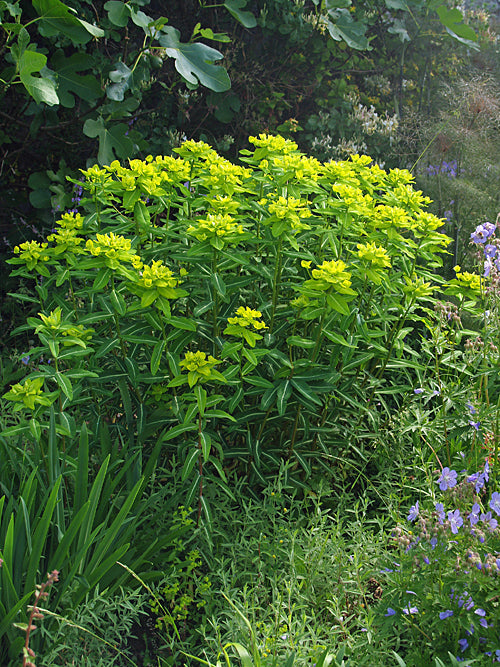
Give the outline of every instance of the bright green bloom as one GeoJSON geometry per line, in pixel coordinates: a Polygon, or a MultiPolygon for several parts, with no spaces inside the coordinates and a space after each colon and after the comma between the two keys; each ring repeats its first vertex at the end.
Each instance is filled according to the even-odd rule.
{"type": "Polygon", "coordinates": [[[345,271],[347,265],[341,260],[332,260],[330,261],[325,261],[317,268],[312,270],[313,279],[305,282],[305,286],[324,291],[333,287],[336,291],[342,294],[356,294],[351,288],[351,273],[345,271]]]}
{"type": "MultiPolygon", "coordinates": [[[[185,357],[180,363],[181,368],[187,370],[187,380],[189,387],[193,387],[198,382],[215,381],[226,382],[224,376],[213,368],[222,362],[209,355],[201,351],[193,352],[187,351],[185,357]]],[[[175,378],[168,386],[175,386],[184,382],[185,378],[175,378]]]]}
{"type": "Polygon", "coordinates": [[[139,269],[142,267],[142,262],[139,256],[134,253],[132,249],[130,240],[111,232],[108,234],[97,234],[96,240],[89,239],[86,244],[86,248],[94,256],[101,258],[101,263],[109,268],[114,269],[119,268],[122,262],[126,262],[131,263],[134,268],[139,269]]]}
{"type": "Polygon", "coordinates": [[[129,283],[128,287],[131,292],[141,297],[141,307],[146,308],[156,302],[157,307],[161,308],[166,315],[170,317],[170,306],[168,300],[187,296],[188,292],[178,287],[181,283],[173,274],[169,268],[163,265],[162,260],[154,261],[151,266],[145,265],[143,269],[135,283],[129,283]]]}
{"type": "Polygon", "coordinates": [[[16,403],[13,408],[14,412],[20,410],[26,407],[31,410],[34,410],[37,404],[47,406],[51,404],[51,400],[43,394],[42,388],[44,384],[44,378],[38,378],[32,379],[28,378],[23,383],[14,384],[9,391],[3,395],[3,397],[16,403]]]}
{"type": "Polygon", "coordinates": [[[294,142],[288,139],[286,139],[280,136],[273,136],[262,133],[258,137],[250,136],[248,140],[258,148],[265,148],[269,152],[273,152],[287,154],[292,153],[298,150],[298,145],[294,142]]]}
{"type": "Polygon", "coordinates": [[[25,264],[29,270],[38,269],[43,267],[43,263],[48,261],[50,258],[50,253],[46,251],[48,244],[46,243],[39,243],[36,241],[28,241],[14,247],[14,253],[19,254],[19,258],[14,258],[8,261],[11,263],[20,264],[25,264]]]}
{"type": "Polygon", "coordinates": [[[255,347],[256,341],[262,339],[261,335],[254,332],[267,328],[267,325],[259,319],[263,316],[260,311],[241,306],[237,309],[235,317],[228,318],[228,325],[224,331],[224,334],[237,336],[244,339],[251,347],[255,347]],[[251,327],[256,331],[250,331],[251,327]]]}
{"type": "Polygon", "coordinates": [[[212,246],[218,249],[222,249],[226,243],[230,243],[234,244],[238,243],[238,236],[244,233],[242,225],[236,223],[232,217],[226,214],[211,214],[209,213],[205,219],[198,219],[195,225],[188,226],[187,233],[192,235],[200,241],[208,240],[212,246]]]}
{"type": "Polygon", "coordinates": [[[80,246],[84,239],[78,236],[75,229],[67,228],[60,228],[56,233],[52,234],[47,237],[48,241],[55,243],[54,253],[56,256],[66,252],[70,252],[74,254],[80,254],[85,253],[85,249],[80,246]]]}
{"type": "Polygon", "coordinates": [[[357,244],[358,251],[357,254],[359,258],[371,262],[373,267],[382,268],[391,267],[391,262],[390,257],[385,249],[376,245],[375,243],[368,243],[364,244],[357,244]]]}

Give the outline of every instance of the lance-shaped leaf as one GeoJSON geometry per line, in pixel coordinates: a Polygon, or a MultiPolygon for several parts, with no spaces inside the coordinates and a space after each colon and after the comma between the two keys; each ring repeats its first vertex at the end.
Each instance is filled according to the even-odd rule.
{"type": "Polygon", "coordinates": [[[78,72],[91,69],[93,62],[91,57],[84,53],[75,53],[67,58],[62,50],[57,50],[51,60],[51,66],[56,73],[58,86],[57,90],[61,106],[72,109],[75,105],[75,96],[88,102],[93,102],[99,98],[102,94],[101,86],[95,77],[89,74],[83,75],[78,74],[78,72]]]}
{"type": "Polygon", "coordinates": [[[222,92],[228,90],[231,84],[226,70],[222,67],[214,65],[214,61],[222,59],[222,54],[218,51],[201,43],[180,43],[179,38],[180,32],[173,27],[165,26],[158,40],[160,44],[166,51],[167,56],[174,58],[177,71],[193,86],[199,83],[216,92],[222,92]]]}
{"type": "Polygon", "coordinates": [[[75,16],[71,9],[58,0],[33,0],[32,4],[34,9],[42,19],[38,24],[40,33],[46,37],[56,36],[62,33],[71,39],[74,44],[85,44],[94,37],[101,37],[105,34],[103,30],[75,16]]]}
{"type": "Polygon", "coordinates": [[[116,157],[121,158],[130,157],[133,153],[134,143],[125,135],[129,128],[126,124],[120,123],[107,127],[101,117],[97,120],[89,119],[84,124],[83,131],[85,135],[92,138],[97,137],[99,140],[98,163],[102,165],[111,163],[116,157]]]}

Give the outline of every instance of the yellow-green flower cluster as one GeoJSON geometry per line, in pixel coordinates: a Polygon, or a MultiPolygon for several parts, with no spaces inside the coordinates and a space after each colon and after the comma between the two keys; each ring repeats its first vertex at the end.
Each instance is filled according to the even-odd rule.
{"type": "Polygon", "coordinates": [[[185,354],[185,358],[180,362],[180,367],[188,371],[187,376],[187,382],[191,388],[198,382],[202,382],[214,380],[226,382],[224,376],[214,369],[215,366],[221,363],[221,361],[208,354],[200,351],[194,352],[189,351],[185,354]]]}
{"type": "Polygon", "coordinates": [[[371,262],[372,266],[375,268],[385,268],[391,266],[391,260],[386,250],[382,247],[378,246],[374,243],[367,243],[365,244],[357,244],[358,253],[357,254],[360,259],[371,262]]]}
{"type": "Polygon", "coordinates": [[[14,258],[10,260],[10,263],[21,264],[25,264],[29,270],[36,269],[41,269],[40,264],[47,262],[50,258],[50,252],[47,251],[48,244],[35,241],[28,241],[14,247],[14,253],[19,255],[19,258],[14,258]]]}
{"type": "Polygon", "coordinates": [[[33,379],[27,378],[23,384],[19,383],[13,385],[9,391],[3,395],[3,398],[13,401],[15,404],[12,410],[17,411],[25,407],[31,410],[35,409],[36,405],[50,405],[51,401],[48,396],[44,396],[42,388],[44,383],[44,378],[37,378],[33,379]]]}
{"type": "Polygon", "coordinates": [[[250,308],[241,306],[237,309],[235,317],[228,318],[228,325],[224,331],[224,334],[231,335],[244,339],[250,347],[255,347],[257,340],[261,340],[262,336],[256,332],[267,328],[266,324],[259,319],[263,316],[261,312],[250,308]]]}
{"type": "Polygon", "coordinates": [[[217,157],[208,157],[199,173],[200,179],[204,186],[211,190],[221,190],[226,193],[232,194],[236,188],[242,185],[244,179],[249,178],[251,174],[250,170],[234,164],[224,158],[217,156],[217,157]]]}
{"type": "Polygon", "coordinates": [[[315,269],[312,270],[313,281],[306,281],[306,286],[313,286],[317,289],[324,290],[329,289],[333,287],[337,292],[344,294],[354,294],[354,291],[350,289],[352,283],[351,278],[351,273],[345,270],[348,266],[341,260],[332,260],[330,261],[325,261],[315,269]]]}
{"type": "Polygon", "coordinates": [[[94,256],[102,259],[102,264],[111,269],[118,269],[122,262],[131,263],[134,268],[139,269],[143,266],[140,258],[132,249],[130,240],[122,236],[110,232],[109,234],[97,234],[96,240],[89,239],[86,244],[87,250],[94,256]]]}
{"type": "Polygon", "coordinates": [[[437,288],[432,286],[430,282],[425,282],[423,278],[412,275],[412,277],[404,276],[406,284],[403,288],[403,290],[412,300],[416,300],[431,297],[433,293],[437,288]]]}
{"type": "Polygon", "coordinates": [[[111,175],[109,174],[107,169],[99,167],[98,165],[95,165],[86,170],[80,170],[82,174],[86,177],[87,181],[94,184],[103,184],[111,179],[111,175]]]}
{"type": "Polygon", "coordinates": [[[462,272],[461,267],[457,265],[453,268],[456,274],[456,278],[460,285],[474,291],[479,292],[481,288],[481,278],[478,274],[472,273],[466,271],[462,272]]]}
{"type": "Polygon", "coordinates": [[[256,330],[261,330],[267,328],[266,324],[259,319],[263,316],[261,312],[250,308],[241,306],[237,309],[235,317],[228,318],[228,323],[232,325],[237,325],[241,327],[252,327],[256,330]]]}
{"type": "Polygon", "coordinates": [[[310,179],[317,181],[323,170],[323,166],[318,160],[301,155],[295,155],[288,154],[270,158],[274,169],[281,171],[286,174],[292,174],[297,180],[310,179]]]}
{"type": "Polygon", "coordinates": [[[163,264],[162,260],[154,261],[151,266],[145,265],[136,281],[129,284],[129,290],[133,293],[141,297],[141,307],[145,308],[156,302],[157,306],[162,309],[167,316],[170,316],[170,306],[167,300],[179,298],[188,294],[185,290],[179,288],[181,281],[175,277],[170,269],[163,264]]]}
{"type": "Polygon", "coordinates": [[[93,328],[85,329],[83,325],[73,325],[75,326],[70,326],[63,331],[63,336],[70,337],[72,340],[63,341],[63,345],[67,347],[75,344],[75,340],[80,341],[80,346],[85,347],[88,342],[92,339],[92,335],[95,331],[93,328]]]}
{"type": "Polygon", "coordinates": [[[48,241],[55,243],[54,252],[56,256],[66,252],[70,252],[74,254],[81,254],[85,252],[84,248],[79,245],[85,240],[77,235],[76,229],[68,228],[59,228],[56,233],[52,234],[47,237],[48,241]]]}
{"type": "Polygon", "coordinates": [[[342,183],[336,183],[332,185],[332,190],[339,195],[340,199],[348,208],[352,208],[355,210],[365,209],[370,207],[374,199],[368,194],[364,194],[361,188],[342,183]]]}
{"type": "Polygon", "coordinates": [[[405,209],[397,206],[377,205],[373,211],[368,221],[371,228],[386,229],[392,227],[408,229],[412,226],[412,219],[405,209]]]}
{"type": "Polygon", "coordinates": [[[201,158],[205,160],[211,158],[215,159],[219,158],[217,152],[208,144],[202,141],[188,140],[183,142],[182,146],[172,149],[186,160],[191,161],[193,158],[197,160],[201,158]]]}
{"type": "Polygon", "coordinates": [[[280,136],[274,136],[261,133],[258,137],[250,136],[248,140],[252,144],[259,148],[265,148],[268,152],[288,154],[298,150],[298,146],[295,142],[280,136]]]}
{"type": "Polygon", "coordinates": [[[68,230],[73,230],[82,229],[84,220],[82,215],[73,211],[62,214],[58,224],[59,227],[68,230]]]}
{"type": "Polygon", "coordinates": [[[238,243],[237,237],[244,233],[242,225],[235,222],[234,218],[226,214],[212,214],[208,213],[205,219],[198,219],[195,224],[188,227],[187,232],[196,238],[200,241],[208,240],[216,248],[221,249],[227,243],[238,243]]]}

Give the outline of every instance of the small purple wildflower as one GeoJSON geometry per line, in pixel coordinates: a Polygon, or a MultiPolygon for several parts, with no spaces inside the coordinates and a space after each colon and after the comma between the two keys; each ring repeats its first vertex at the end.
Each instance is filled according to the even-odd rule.
{"type": "Polygon", "coordinates": [[[496,254],[497,250],[496,246],[492,244],[486,244],[484,247],[484,253],[487,258],[494,258],[496,254]]]}
{"type": "Polygon", "coordinates": [[[411,507],[408,515],[407,520],[412,522],[416,520],[416,519],[419,515],[419,502],[417,501],[415,505],[411,507]]]}
{"type": "Polygon", "coordinates": [[[480,511],[481,509],[479,504],[478,503],[474,503],[471,512],[468,517],[469,519],[471,527],[479,522],[480,511]]]}
{"type": "Polygon", "coordinates": [[[450,527],[453,534],[457,534],[459,529],[463,524],[463,519],[460,514],[460,512],[457,508],[456,510],[448,512],[448,520],[450,523],[450,527]]]}
{"type": "Polygon", "coordinates": [[[500,493],[495,491],[496,492],[493,492],[489,503],[489,507],[498,515],[500,515],[500,493]]]}
{"type": "Polygon", "coordinates": [[[435,505],[435,509],[438,514],[439,519],[439,523],[442,525],[446,518],[446,516],[443,503],[436,503],[435,505]]]}
{"type": "Polygon", "coordinates": [[[389,607],[388,606],[387,612],[384,616],[388,617],[396,615],[396,611],[393,608],[389,607]]]}
{"type": "Polygon", "coordinates": [[[25,365],[28,365],[30,358],[27,354],[26,356],[25,356],[21,358],[21,362],[25,365]]]}
{"type": "Polygon", "coordinates": [[[477,431],[479,431],[481,425],[480,421],[475,422],[472,420],[471,420],[467,423],[477,431]]]}
{"type": "Polygon", "coordinates": [[[451,470],[447,467],[444,467],[441,475],[437,481],[439,484],[439,488],[443,491],[452,488],[456,485],[457,481],[457,473],[455,470],[451,470]]]}
{"type": "Polygon", "coordinates": [[[444,620],[452,616],[453,616],[454,612],[451,610],[447,610],[443,612],[438,613],[440,614],[439,615],[440,620],[444,620]]]}
{"type": "Polygon", "coordinates": [[[471,402],[472,401],[467,401],[466,406],[470,412],[472,414],[476,414],[476,410],[474,406],[471,402]]]}
{"type": "Polygon", "coordinates": [[[402,608],[403,613],[407,615],[416,614],[418,613],[418,608],[414,606],[412,607],[411,608],[410,603],[408,603],[407,607],[403,607],[403,610],[402,608]]]}
{"type": "Polygon", "coordinates": [[[415,388],[414,391],[415,394],[422,394],[424,391],[424,389],[422,388],[415,388]]]}
{"type": "Polygon", "coordinates": [[[465,638],[458,640],[458,643],[460,646],[462,652],[463,652],[469,647],[468,642],[466,638],[465,638]]]}

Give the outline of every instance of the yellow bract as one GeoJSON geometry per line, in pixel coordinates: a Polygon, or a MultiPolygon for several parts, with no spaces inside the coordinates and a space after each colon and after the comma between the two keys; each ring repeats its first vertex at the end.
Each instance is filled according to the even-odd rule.
{"type": "Polygon", "coordinates": [[[383,268],[391,266],[390,258],[387,252],[384,248],[378,246],[374,243],[369,243],[365,244],[357,244],[358,252],[358,257],[365,260],[370,261],[373,266],[383,268]]]}
{"type": "Polygon", "coordinates": [[[267,326],[264,322],[258,321],[262,316],[261,312],[250,308],[241,306],[236,310],[236,317],[232,317],[228,318],[228,323],[232,325],[237,325],[243,327],[252,327],[257,330],[265,329],[267,326]]]}

